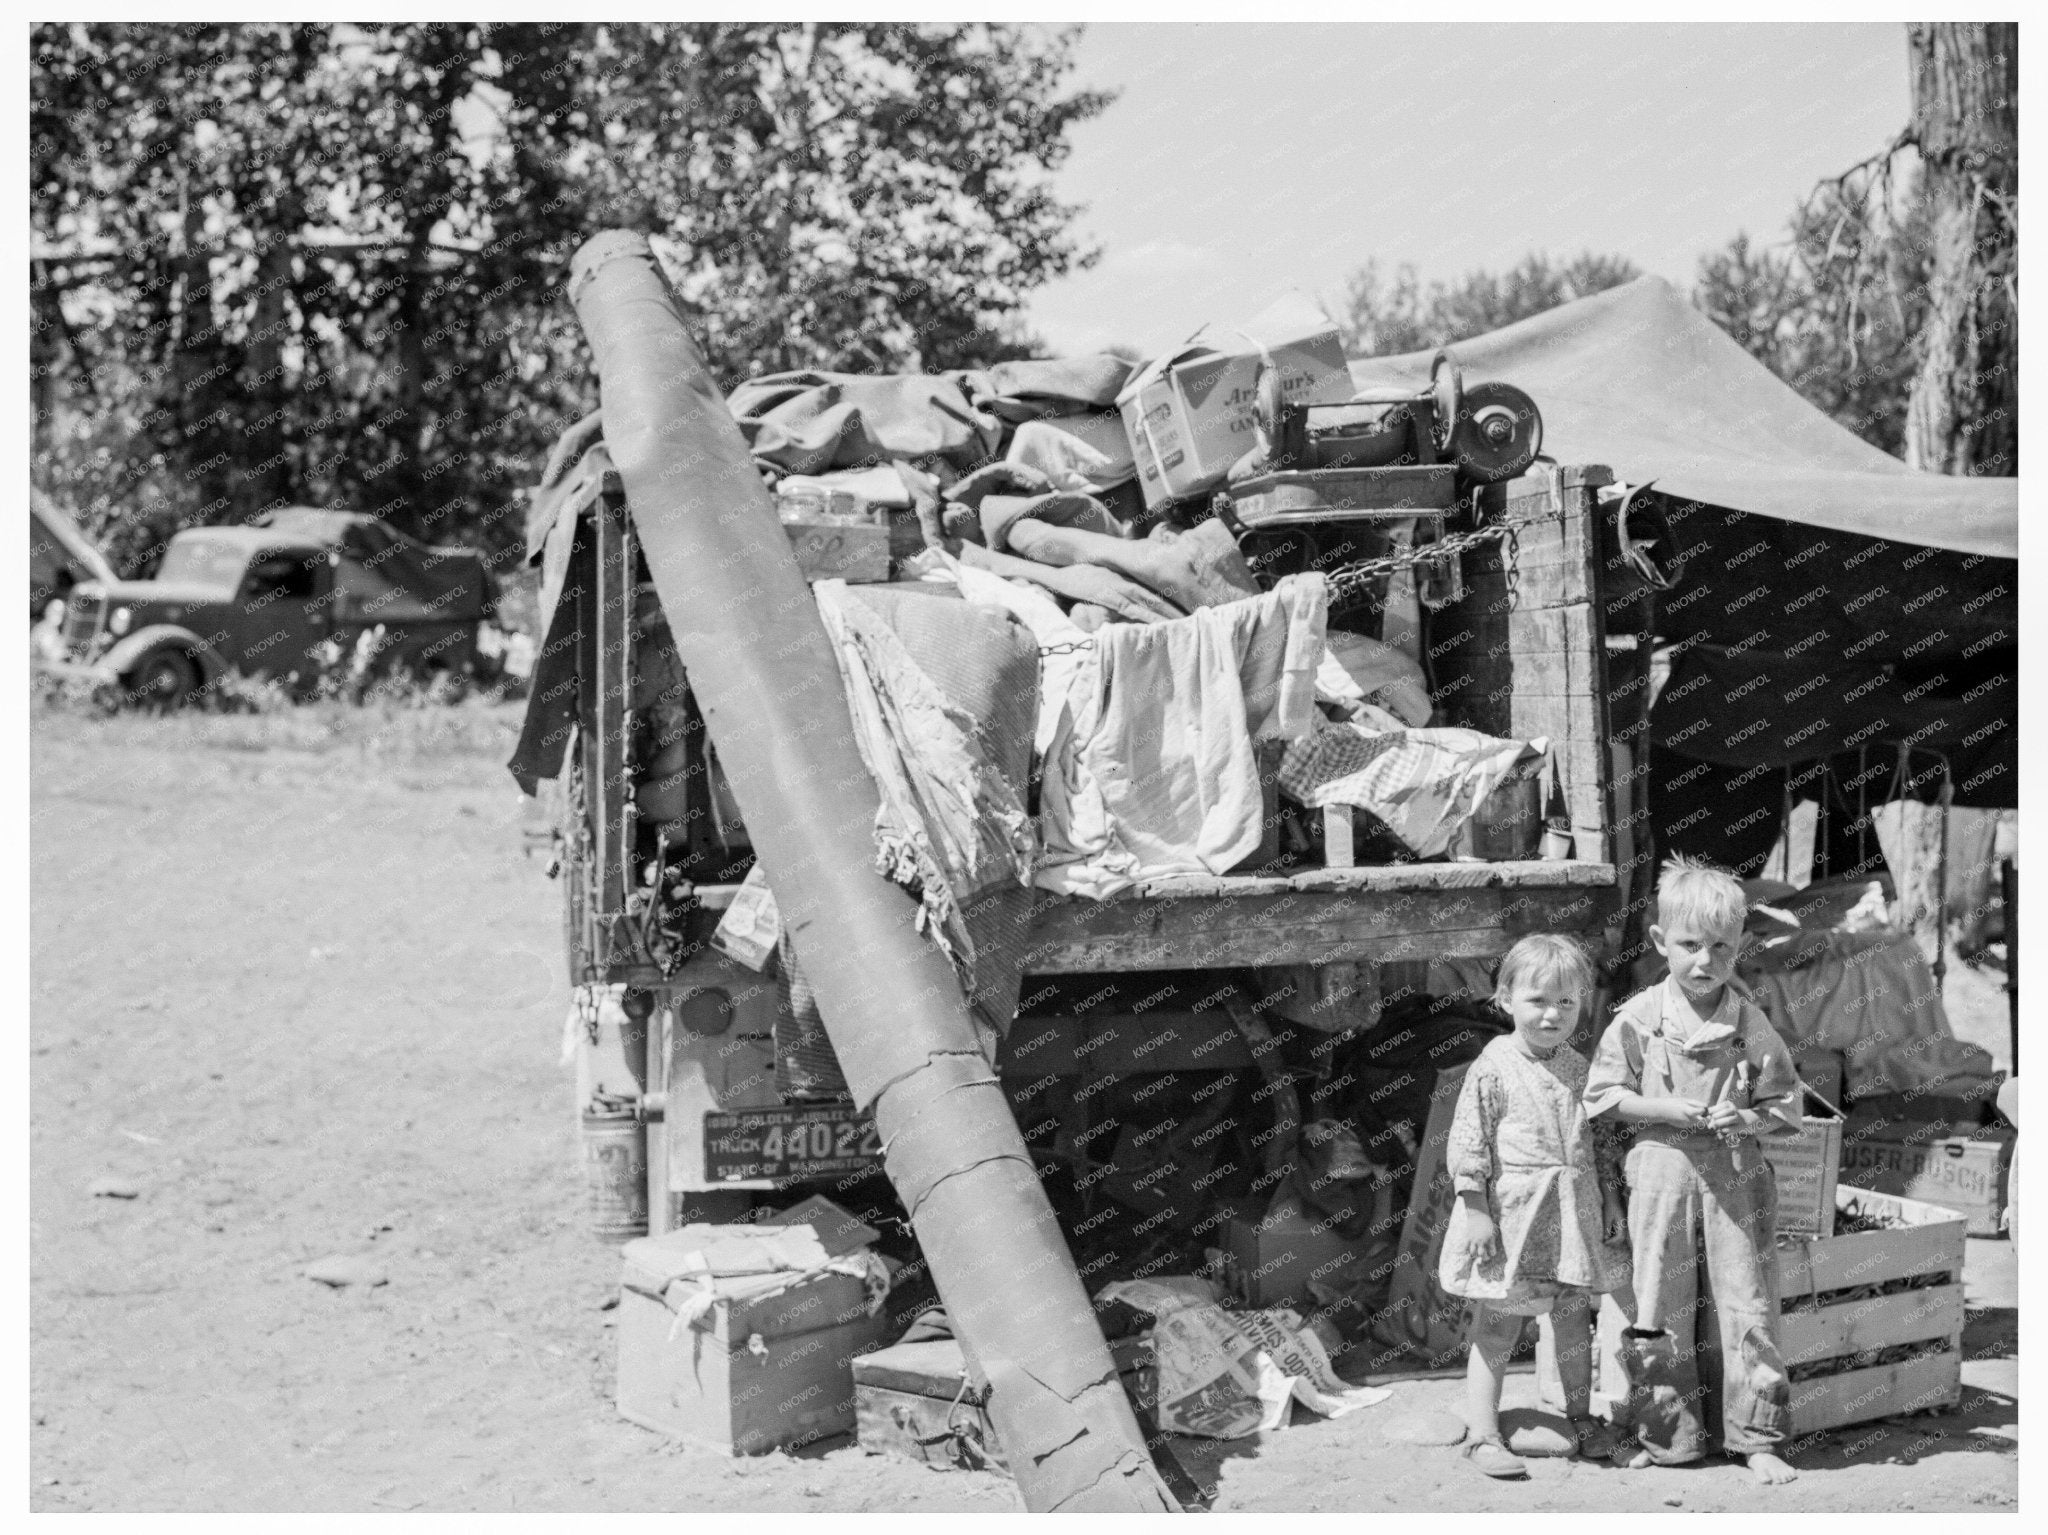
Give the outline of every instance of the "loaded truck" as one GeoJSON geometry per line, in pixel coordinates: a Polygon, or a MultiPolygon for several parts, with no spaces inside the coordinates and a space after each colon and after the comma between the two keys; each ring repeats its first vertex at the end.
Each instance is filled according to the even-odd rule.
{"type": "MultiPolygon", "coordinates": [[[[1174,1219],[1148,1220],[1146,1195],[1179,1187],[1209,1210],[1244,1179],[1202,1183],[1157,1147],[1179,1145],[1158,1105],[1234,1101],[1248,1172],[1276,1177],[1294,1157],[1310,1084],[1329,1081],[1331,1040],[1371,1038],[1381,1016],[1427,988],[1433,967],[1488,965],[1526,931],[1574,932],[1609,962],[1623,955],[1643,911],[1649,592],[1604,468],[1547,463],[1374,519],[1301,507],[1259,531],[1233,518],[1268,581],[1369,528],[1381,560],[1345,621],[1378,634],[1401,614],[1442,723],[1549,747],[1548,857],[1530,837],[1459,859],[1372,863],[1372,839],[1345,814],[1269,807],[1267,843],[1237,870],[1206,880],[1141,884],[1104,900],[1032,890],[1019,1011],[991,1053],[973,1028],[956,975],[913,919],[916,901],[874,870],[875,787],[853,746],[838,674],[796,551],[644,239],[607,233],[577,253],[569,293],[592,347],[602,412],[565,439],[535,497],[528,549],[542,569],[544,636],[514,774],[555,802],[554,852],[579,1039],[577,1092],[613,1238],[712,1221],[885,1177],[965,1348],[990,1382],[989,1411],[1032,1508],[1170,1508],[1110,1364],[1087,1290],[1157,1250],[1174,1219]],[[772,890],[782,928],[805,968],[845,1085],[836,1096],[789,1093],[788,987],[711,938],[752,877],[772,890]],[[1303,998],[1334,1005],[1342,1029],[1303,1025],[1303,998]],[[1136,1141],[1152,1177],[1132,1178],[1112,1150],[1136,1141]],[[1274,976],[1288,977],[1298,1005],[1274,1001],[1274,976]],[[1098,1254],[1084,1285],[1076,1252],[1098,1254]]],[[[891,541],[892,573],[919,547],[915,522],[891,541]]]]}

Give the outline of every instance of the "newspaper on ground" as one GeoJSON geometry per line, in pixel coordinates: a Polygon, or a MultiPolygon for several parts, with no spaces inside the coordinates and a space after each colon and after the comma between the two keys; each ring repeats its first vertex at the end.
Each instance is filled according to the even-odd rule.
{"type": "Polygon", "coordinates": [[[1233,1313],[1180,1287],[1149,1280],[1107,1285],[1100,1298],[1119,1301],[1154,1316],[1153,1340],[1158,1424],[1162,1431],[1216,1438],[1236,1438],[1285,1426],[1293,1400],[1326,1417],[1336,1417],[1380,1402],[1392,1394],[1385,1388],[1351,1386],[1338,1377],[1322,1343],[1291,1308],[1233,1313]]]}

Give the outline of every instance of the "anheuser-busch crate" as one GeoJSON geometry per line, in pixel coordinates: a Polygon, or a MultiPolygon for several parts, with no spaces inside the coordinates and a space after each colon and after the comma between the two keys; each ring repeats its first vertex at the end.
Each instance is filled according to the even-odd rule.
{"type": "Polygon", "coordinates": [[[1777,1250],[1780,1303],[1780,1344],[1792,1381],[1792,1432],[1800,1436],[1875,1419],[1953,1406],[1959,1401],[1966,1221],[1955,1211],[1884,1193],[1844,1186],[1837,1188],[1838,1223],[1867,1227],[1828,1237],[1782,1237],[1777,1250]]]}
{"type": "Polygon", "coordinates": [[[1944,1132],[1945,1126],[1888,1125],[1886,1134],[1853,1133],[1842,1143],[1840,1177],[1844,1183],[1914,1199],[1933,1201],[1964,1214],[1969,1236],[1999,1236],[2006,1202],[2006,1180],[2015,1138],[2010,1131],[1987,1127],[1960,1134],[1944,1132]]]}

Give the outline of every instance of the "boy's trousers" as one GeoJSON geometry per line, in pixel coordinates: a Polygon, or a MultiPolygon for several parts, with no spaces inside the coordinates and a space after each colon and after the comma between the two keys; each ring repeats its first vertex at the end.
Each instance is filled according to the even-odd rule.
{"type": "Polygon", "coordinates": [[[1731,1148],[1710,1131],[1643,1139],[1629,1151],[1626,1163],[1633,1276],[1633,1314],[1621,1352],[1629,1389],[1628,1411],[1638,1439],[1658,1464],[1677,1464],[1702,1458],[1711,1446],[1712,1406],[1718,1398],[1721,1448],[1738,1455],[1779,1448],[1790,1433],[1790,1388],[1777,1339],[1776,1198],[1774,1175],[1753,1138],[1743,1137],[1731,1148]]]}

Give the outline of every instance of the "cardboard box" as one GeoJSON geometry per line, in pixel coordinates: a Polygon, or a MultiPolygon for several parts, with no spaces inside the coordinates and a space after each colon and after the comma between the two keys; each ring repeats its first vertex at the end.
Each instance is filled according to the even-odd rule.
{"type": "Polygon", "coordinates": [[[1807,1096],[1805,1124],[1796,1136],[1764,1137],[1759,1142],[1775,1174],[1778,1197],[1777,1229],[1780,1233],[1810,1237],[1832,1235],[1839,1172],[1843,1150],[1844,1121],[1819,1108],[1811,1095],[1807,1096]]]}
{"type": "Polygon", "coordinates": [[[1999,1236],[2013,1145],[2012,1133],[1986,1127],[1965,1135],[1937,1134],[1916,1137],[1908,1127],[1897,1126],[1885,1136],[1852,1134],[1842,1146],[1841,1181],[1854,1187],[1879,1191],[1956,1210],[1965,1217],[1969,1236],[1999,1236]]]}
{"type": "Polygon", "coordinates": [[[1223,1229],[1227,1282],[1242,1301],[1256,1308],[1292,1305],[1308,1308],[1317,1304],[1308,1287],[1311,1278],[1340,1290],[1366,1254],[1364,1241],[1347,1238],[1331,1228],[1327,1216],[1291,1205],[1261,1218],[1233,1213],[1223,1229]]]}
{"type": "Polygon", "coordinates": [[[890,527],[873,523],[787,521],[783,524],[800,569],[807,581],[836,578],[853,584],[887,582],[890,572],[890,527]]]}
{"type": "Polygon", "coordinates": [[[1146,506],[1200,494],[1220,484],[1233,463],[1256,445],[1257,386],[1264,356],[1279,371],[1282,399],[1289,404],[1339,404],[1355,393],[1335,326],[1311,301],[1291,294],[1240,328],[1205,327],[1180,351],[1146,366],[1127,383],[1117,402],[1131,443],[1146,506]]]}
{"type": "Polygon", "coordinates": [[[882,1345],[888,1314],[868,1316],[865,1284],[855,1275],[828,1271],[790,1282],[789,1275],[749,1275],[715,1280],[720,1296],[707,1310],[685,1323],[663,1294],[674,1279],[690,1276],[707,1232],[773,1231],[768,1228],[694,1226],[626,1244],[618,1326],[617,1406],[622,1417],[666,1435],[735,1455],[763,1453],[853,1431],[855,1424],[852,1360],[882,1345]]]}

